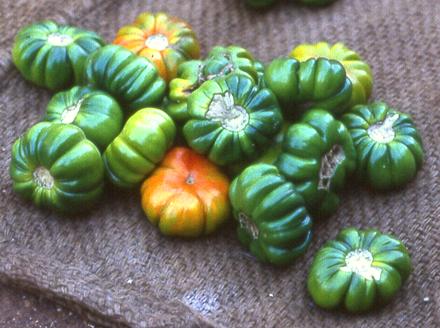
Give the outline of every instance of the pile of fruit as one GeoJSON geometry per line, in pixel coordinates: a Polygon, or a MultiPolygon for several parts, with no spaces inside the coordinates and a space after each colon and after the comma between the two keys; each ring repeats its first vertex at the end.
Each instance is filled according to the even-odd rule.
{"type": "MultiPolygon", "coordinates": [[[[238,240],[260,261],[283,266],[291,264],[306,251],[312,240],[312,222],[334,214],[340,203],[338,194],[351,176],[377,190],[398,189],[414,178],[424,159],[421,138],[410,116],[396,110],[381,102],[367,103],[374,85],[370,66],[357,53],[340,43],[333,45],[323,43],[298,45],[289,56],[275,59],[265,66],[248,51],[238,46],[214,47],[205,58],[200,58],[200,46],[195,34],[186,22],[163,13],[146,13],[139,15],[133,23],[120,28],[111,46],[94,32],[46,21],[28,26],[18,32],[13,48],[13,61],[23,77],[37,85],[57,92],[48,103],[46,115],[13,144],[10,170],[14,191],[38,205],[66,214],[86,211],[97,203],[105,186],[111,184],[122,189],[140,188],[142,207],[149,221],[167,236],[194,237],[213,233],[233,216],[237,223],[238,240]]],[[[348,228],[341,231],[336,240],[328,242],[316,255],[308,278],[308,288],[315,302],[325,308],[343,307],[352,312],[366,311],[379,303],[386,303],[399,289],[411,271],[411,261],[406,247],[393,236],[374,230],[348,228]]]]}

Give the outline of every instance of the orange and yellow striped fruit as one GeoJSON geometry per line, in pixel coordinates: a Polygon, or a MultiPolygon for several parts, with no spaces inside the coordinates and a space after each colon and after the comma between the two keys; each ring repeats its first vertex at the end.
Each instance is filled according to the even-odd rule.
{"type": "Polygon", "coordinates": [[[124,26],[119,30],[113,43],[124,47],[139,55],[147,58],[153,62],[158,69],[160,74],[167,82],[176,77],[178,65],[188,60],[200,58],[200,45],[194,32],[186,22],[178,18],[169,16],[162,12],[154,14],[155,13],[146,12],[139,15],[132,24],[124,26]]]}
{"type": "Polygon", "coordinates": [[[212,163],[208,159],[188,148],[176,147],[167,154],[161,164],[143,184],[141,190],[142,207],[150,222],[157,226],[164,235],[186,237],[196,237],[212,233],[220,227],[222,223],[230,217],[230,206],[228,197],[229,179],[212,163]]]}

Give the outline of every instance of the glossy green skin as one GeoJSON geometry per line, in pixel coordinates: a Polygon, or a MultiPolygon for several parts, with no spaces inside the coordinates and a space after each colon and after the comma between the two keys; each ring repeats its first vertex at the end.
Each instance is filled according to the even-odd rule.
{"type": "Polygon", "coordinates": [[[324,58],[312,58],[304,62],[300,62],[292,58],[279,58],[272,61],[267,67],[265,71],[265,79],[267,87],[274,92],[281,104],[286,117],[298,117],[306,110],[312,108],[320,108],[328,111],[334,114],[340,114],[346,110],[351,98],[352,90],[352,84],[345,71],[344,67],[337,61],[324,58]]]}
{"type": "Polygon", "coordinates": [[[85,76],[86,82],[93,87],[108,92],[115,98],[125,111],[132,112],[145,107],[161,104],[166,88],[166,82],[159,76],[157,68],[147,58],[138,56],[123,47],[115,45],[107,45],[89,56],[86,63],[85,76]]]}
{"type": "Polygon", "coordinates": [[[231,73],[241,73],[251,78],[256,82],[258,79],[258,74],[255,65],[255,59],[249,51],[239,46],[232,45],[227,47],[219,46],[212,48],[204,64],[203,71],[203,76],[208,80],[221,76],[225,76],[231,73]]]}
{"type": "Polygon", "coordinates": [[[190,117],[187,104],[188,97],[205,82],[219,77],[223,77],[231,73],[236,72],[241,73],[251,78],[255,81],[259,81],[259,75],[257,70],[262,68],[255,64],[254,58],[250,52],[243,48],[236,46],[222,47],[218,46],[213,48],[204,61],[198,60],[189,61],[179,65],[177,77],[170,82],[167,103],[165,107],[166,112],[175,120],[179,122],[186,122],[190,117]]]}
{"type": "Polygon", "coordinates": [[[264,8],[270,6],[274,4],[276,0],[246,0],[246,4],[251,7],[256,8],[264,8]]]}
{"type": "Polygon", "coordinates": [[[337,0],[299,0],[300,3],[310,6],[325,6],[330,4],[336,1],[337,0]]]}
{"type": "Polygon", "coordinates": [[[113,184],[122,188],[132,188],[138,186],[156,166],[163,158],[167,151],[173,144],[176,132],[176,128],[172,119],[163,110],[152,108],[146,108],[138,111],[129,118],[125,124],[121,132],[107,148],[104,153],[103,158],[107,175],[113,184]]]}
{"type": "Polygon", "coordinates": [[[245,169],[231,184],[229,194],[234,216],[239,223],[237,230],[239,240],[244,245],[261,261],[277,265],[284,265],[291,264],[296,258],[304,253],[311,242],[312,234],[312,218],[308,215],[303,199],[291,183],[287,181],[279,172],[275,166],[267,164],[254,164],[245,169]]]}
{"type": "Polygon", "coordinates": [[[338,191],[343,188],[347,178],[356,168],[356,155],[352,140],[348,131],[343,124],[327,112],[319,109],[314,109],[306,113],[300,122],[290,126],[284,139],[283,150],[276,163],[281,173],[292,182],[304,198],[309,212],[316,217],[327,217],[335,212],[339,204],[338,191]],[[327,179],[320,178],[323,159],[336,145],[342,148],[344,157],[333,164],[333,170],[327,173],[327,179]]]}
{"type": "Polygon", "coordinates": [[[54,95],[48,104],[46,114],[44,118],[45,121],[64,123],[69,123],[77,126],[82,129],[88,139],[91,140],[102,152],[109,145],[122,129],[123,123],[123,113],[119,105],[114,98],[105,92],[92,89],[88,87],[82,87],[76,86],[66,91],[60,92],[54,95]],[[76,116],[69,117],[64,114],[69,112],[69,108],[75,108],[76,105],[79,109],[76,116]]]}
{"type": "Polygon", "coordinates": [[[308,290],[316,304],[326,309],[332,309],[342,307],[351,312],[365,312],[376,306],[388,303],[400,288],[411,272],[411,260],[407,250],[403,243],[391,235],[383,234],[376,230],[360,230],[349,228],[341,231],[335,240],[327,242],[317,253],[311,267],[308,278],[308,290]],[[346,266],[346,257],[349,252],[356,250],[368,250],[372,256],[372,266],[381,273],[377,276],[366,276],[353,271],[341,269],[346,266]]]}
{"type": "Polygon", "coordinates": [[[293,49],[290,55],[297,60],[304,61],[312,57],[323,57],[340,61],[340,63],[344,66],[346,73],[352,84],[352,96],[349,104],[349,108],[359,104],[366,104],[372,92],[373,84],[373,76],[372,71],[368,63],[364,61],[360,55],[340,42],[332,45],[326,42],[319,42],[315,44],[301,44],[293,49]]]}
{"type": "Polygon", "coordinates": [[[68,124],[42,122],[35,125],[14,143],[12,150],[10,170],[10,175],[13,181],[13,189],[21,196],[32,201],[38,206],[62,212],[72,213],[87,210],[97,201],[102,193],[104,182],[104,169],[100,153],[94,144],[86,138],[83,132],[78,127],[68,124]],[[53,187],[46,187],[37,181],[34,175],[35,170],[41,167],[47,169],[54,180],[53,187]]]}
{"type": "Polygon", "coordinates": [[[357,153],[357,176],[375,189],[384,190],[399,188],[406,184],[413,179],[423,163],[424,154],[423,150],[422,141],[413,121],[409,115],[397,111],[391,108],[387,104],[380,102],[376,102],[369,105],[362,105],[356,106],[348,113],[343,116],[342,120],[348,129],[352,137],[357,153]],[[386,118],[393,115],[398,115],[398,119],[392,124],[392,128],[395,134],[394,138],[388,142],[379,142],[370,137],[369,129],[372,125],[383,122],[386,118]]]}
{"type": "MultiPolygon", "coordinates": [[[[260,156],[254,161],[251,164],[258,164],[262,163],[267,164],[275,164],[275,163],[282,151],[283,142],[289,126],[292,124],[288,122],[284,122],[283,126],[280,132],[273,138],[272,143],[268,146],[266,148],[260,156]]],[[[228,166],[228,173],[233,177],[235,177],[241,173],[245,169],[250,165],[249,163],[239,163],[228,166]]]]}
{"type": "Polygon", "coordinates": [[[51,90],[58,90],[66,88],[74,84],[78,84],[82,82],[84,66],[87,56],[105,44],[104,40],[100,36],[93,32],[70,26],[64,26],[48,20],[30,25],[23,28],[16,35],[12,51],[12,58],[15,65],[25,79],[39,86],[45,87],[51,90]],[[72,38],[72,43],[63,46],[51,45],[48,41],[48,37],[54,34],[59,34],[66,35],[72,38]]]}
{"type": "Polygon", "coordinates": [[[265,68],[265,64],[259,61],[255,61],[254,63],[254,67],[257,73],[258,80],[257,84],[261,87],[263,88],[267,88],[267,86],[264,78],[265,68]]]}
{"type": "MultiPolygon", "coordinates": [[[[200,153],[208,156],[210,160],[219,165],[224,165],[241,162],[249,161],[256,158],[266,146],[270,144],[272,139],[281,129],[283,120],[276,98],[269,89],[261,89],[257,87],[252,79],[241,74],[231,74],[224,78],[207,81],[189,97],[188,106],[191,119],[184,125],[183,132],[186,140],[190,147],[200,153]],[[228,95],[232,95],[234,106],[239,106],[245,110],[249,119],[245,126],[239,131],[226,128],[222,122],[208,117],[213,100],[218,96],[228,95]]],[[[233,113],[229,109],[227,112],[233,113]]]]}
{"type": "Polygon", "coordinates": [[[169,86],[169,92],[165,104],[164,109],[176,122],[186,122],[189,118],[187,106],[187,101],[192,92],[200,86],[199,77],[199,73],[203,65],[203,61],[199,60],[190,60],[179,65],[176,78],[170,81],[169,86]]]}

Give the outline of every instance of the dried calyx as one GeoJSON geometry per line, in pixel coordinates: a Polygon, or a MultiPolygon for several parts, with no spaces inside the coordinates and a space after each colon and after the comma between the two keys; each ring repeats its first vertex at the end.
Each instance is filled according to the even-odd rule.
{"type": "Polygon", "coordinates": [[[339,165],[345,158],[345,154],[342,146],[338,145],[334,145],[322,158],[321,163],[319,174],[318,189],[321,190],[329,190],[331,185],[332,179],[339,165]]]}
{"type": "Polygon", "coordinates": [[[228,63],[216,74],[212,74],[208,75],[205,77],[204,78],[205,82],[207,80],[211,80],[220,77],[225,76],[233,72],[234,70],[235,69],[233,64],[232,63],[228,63]]]}
{"type": "Polygon", "coordinates": [[[74,104],[64,109],[64,110],[61,114],[61,122],[67,124],[74,122],[80,110],[82,103],[84,99],[80,99],[74,104]]]}
{"type": "Polygon", "coordinates": [[[234,132],[238,132],[243,130],[247,125],[249,121],[249,115],[245,109],[241,106],[235,104],[233,96],[229,91],[224,94],[215,94],[209,106],[208,110],[205,115],[206,118],[217,122],[221,123],[223,128],[234,132]]]}
{"type": "Polygon", "coordinates": [[[54,185],[54,179],[50,173],[46,168],[42,167],[38,167],[34,170],[33,174],[33,178],[35,183],[40,187],[47,189],[51,189],[54,185]]]}
{"type": "Polygon", "coordinates": [[[381,269],[377,267],[373,266],[373,257],[370,251],[363,249],[357,249],[348,253],[345,258],[345,266],[341,267],[341,271],[354,273],[359,275],[368,280],[379,280],[381,275],[381,269]]]}
{"type": "Polygon", "coordinates": [[[238,215],[238,220],[240,225],[245,231],[251,235],[254,240],[259,238],[259,230],[257,226],[245,213],[241,212],[238,215]]]}
{"type": "Polygon", "coordinates": [[[393,128],[394,123],[398,120],[399,116],[396,112],[391,114],[387,115],[385,119],[372,125],[368,129],[368,134],[370,138],[379,143],[388,143],[394,140],[395,136],[395,132],[393,128]]]}
{"type": "Polygon", "coordinates": [[[73,42],[73,38],[71,36],[64,34],[57,33],[53,33],[49,35],[47,39],[48,44],[52,45],[53,46],[59,46],[61,47],[69,45],[73,42]]]}
{"type": "Polygon", "coordinates": [[[145,46],[151,49],[159,51],[162,51],[169,47],[169,43],[168,39],[165,35],[158,33],[159,34],[154,34],[149,36],[145,41],[145,46]]]}
{"type": "Polygon", "coordinates": [[[197,78],[198,78],[197,83],[199,86],[205,82],[219,77],[225,76],[235,71],[235,68],[234,64],[230,55],[226,53],[222,53],[221,55],[226,61],[226,63],[217,73],[213,74],[204,74],[205,64],[203,64],[199,65],[198,73],[197,78]]]}

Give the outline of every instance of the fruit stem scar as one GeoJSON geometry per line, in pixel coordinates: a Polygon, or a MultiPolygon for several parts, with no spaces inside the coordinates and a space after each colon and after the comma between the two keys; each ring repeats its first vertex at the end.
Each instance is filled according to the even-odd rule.
{"type": "Polygon", "coordinates": [[[329,190],[330,188],[332,179],[339,165],[345,158],[345,154],[341,145],[335,145],[322,157],[321,164],[319,175],[318,190],[329,190]]]}
{"type": "Polygon", "coordinates": [[[61,114],[61,122],[67,124],[74,122],[79,112],[84,99],[80,99],[75,103],[73,105],[66,107],[62,113],[61,114]]]}
{"type": "Polygon", "coordinates": [[[233,96],[229,91],[224,94],[215,94],[211,101],[211,102],[205,115],[206,118],[213,121],[221,123],[222,127],[233,132],[238,132],[243,130],[247,125],[249,121],[249,115],[245,109],[241,106],[235,104],[233,96]]]}
{"type": "Polygon", "coordinates": [[[214,79],[220,77],[225,76],[235,71],[236,69],[234,64],[230,55],[226,53],[220,54],[227,60],[227,62],[217,73],[213,74],[207,74],[203,72],[205,66],[202,64],[198,66],[197,81],[197,85],[201,85],[202,84],[206,81],[214,79]]]}
{"type": "Polygon", "coordinates": [[[225,76],[230,73],[234,71],[234,66],[232,63],[228,63],[228,64],[224,66],[220,72],[216,74],[207,75],[206,78],[206,80],[211,80],[221,76],[225,76]]]}
{"type": "Polygon", "coordinates": [[[348,253],[345,258],[345,266],[341,267],[341,271],[347,272],[351,272],[359,275],[368,280],[380,280],[381,272],[382,271],[379,267],[375,267],[372,265],[373,261],[373,257],[370,251],[363,249],[357,249],[348,253]]]}
{"type": "Polygon", "coordinates": [[[392,115],[387,115],[385,119],[370,126],[367,131],[370,138],[379,143],[388,143],[394,140],[395,136],[395,132],[393,128],[394,123],[398,120],[400,114],[394,113],[390,114],[392,115]]]}
{"type": "Polygon", "coordinates": [[[48,44],[52,45],[53,46],[58,46],[62,47],[67,46],[73,42],[73,38],[70,36],[65,34],[61,34],[56,32],[51,34],[50,34],[47,39],[48,44]]]}
{"type": "Polygon", "coordinates": [[[151,49],[159,51],[162,51],[169,47],[169,43],[168,38],[164,35],[160,33],[156,34],[154,34],[149,36],[145,41],[145,46],[151,49]]]}
{"type": "Polygon", "coordinates": [[[51,189],[54,185],[54,179],[50,173],[46,168],[40,166],[35,169],[33,173],[33,177],[34,181],[38,186],[43,188],[46,189],[51,189]]]}
{"type": "Polygon", "coordinates": [[[186,179],[185,182],[190,185],[194,184],[195,182],[195,177],[190,173],[186,179]]]}
{"type": "Polygon", "coordinates": [[[259,235],[259,230],[257,226],[245,213],[241,212],[239,212],[238,217],[238,219],[240,226],[250,234],[254,240],[258,239],[259,235]]]}

